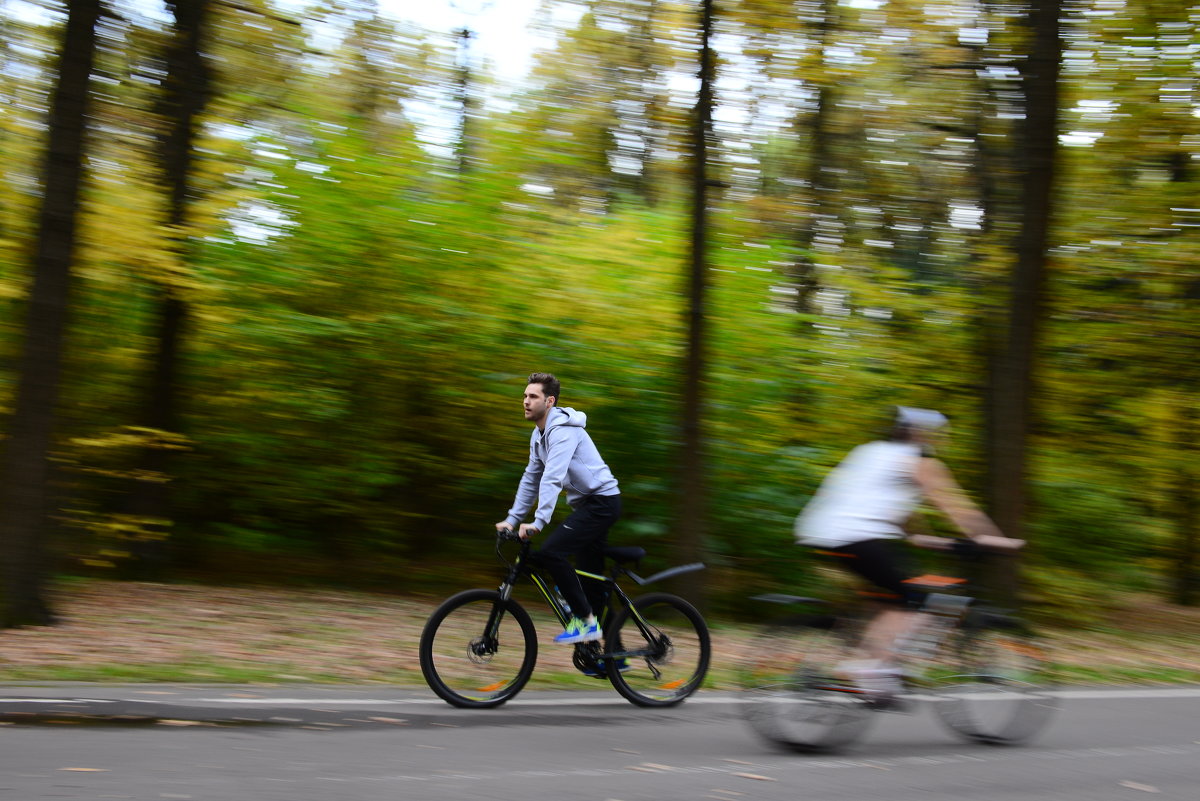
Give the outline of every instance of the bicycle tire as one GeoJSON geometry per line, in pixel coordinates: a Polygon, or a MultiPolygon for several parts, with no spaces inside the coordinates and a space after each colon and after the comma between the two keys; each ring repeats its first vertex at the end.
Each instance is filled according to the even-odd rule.
{"type": "Polygon", "coordinates": [[[461,592],[447,599],[431,614],[422,631],[419,647],[419,663],[426,682],[439,697],[454,706],[464,708],[491,708],[501,705],[518,694],[532,676],[537,654],[536,631],[529,613],[513,599],[503,601],[498,590],[474,589],[461,592]],[[485,635],[488,620],[498,606],[501,614],[497,636],[490,642],[485,635]]]}
{"type": "Polygon", "coordinates": [[[684,599],[667,593],[652,593],[632,601],[632,607],[621,608],[611,623],[606,636],[605,660],[609,679],[618,693],[635,705],[646,707],[668,707],[680,703],[699,688],[707,672],[711,657],[711,642],[708,627],[699,611],[684,599]],[[638,617],[651,636],[649,640],[638,623],[638,617]]]}
{"type": "Polygon", "coordinates": [[[1027,742],[1044,730],[1058,708],[1049,660],[1044,649],[1036,639],[1014,626],[998,627],[968,623],[949,644],[949,655],[954,665],[950,674],[939,678],[931,689],[934,709],[942,723],[954,733],[970,741],[998,745],[1027,742]]]}
{"type": "Polygon", "coordinates": [[[872,708],[861,692],[836,675],[836,667],[846,660],[852,651],[850,637],[827,619],[798,616],[766,625],[752,639],[739,659],[738,670],[743,692],[742,712],[751,729],[764,740],[779,748],[805,753],[835,750],[861,738],[873,719],[872,708]]]}

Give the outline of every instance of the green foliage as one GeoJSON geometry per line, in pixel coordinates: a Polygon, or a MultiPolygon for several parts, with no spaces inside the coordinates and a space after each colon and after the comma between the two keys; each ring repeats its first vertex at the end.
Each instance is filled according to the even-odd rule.
{"type": "Polygon", "coordinates": [[[1147,580],[1146,569],[1158,556],[1163,543],[1154,528],[1139,512],[1137,496],[1119,494],[1112,483],[1099,484],[1062,480],[1038,482],[1035,500],[1039,512],[1032,528],[1036,555],[1040,561],[1073,567],[1079,574],[1104,583],[1116,582],[1120,586],[1137,586],[1147,580]]]}
{"type": "MultiPolygon", "coordinates": [[[[688,224],[683,159],[695,39],[689,6],[597,0],[539,61],[530,84],[495,106],[455,108],[462,78],[447,41],[338,3],[293,20],[269,3],[221,4],[209,58],[218,72],[194,164],[192,217],[181,232],[164,224],[166,203],[148,155],[164,122],[152,117],[164,28],[134,10],[108,34],[72,316],[56,457],[66,555],[118,564],[133,543],[167,528],[123,513],[123,493],[148,433],[132,431],[154,349],[156,289],[170,287],[190,308],[180,384],[185,429],[155,443],[181,450],[169,478],[175,509],[168,536],[180,570],[258,560],[323,568],[347,582],[398,566],[446,575],[490,564],[488,531],[509,505],[528,447],[518,399],[528,371],[552,370],[564,380],[564,403],[579,408],[621,483],[627,511],[612,540],[647,544],[651,569],[672,559],[688,224]],[[452,151],[469,139],[469,159],[452,151]]],[[[792,521],[828,469],[853,445],[878,433],[891,403],[939,407],[953,418],[956,436],[945,458],[972,493],[983,483],[987,341],[1012,248],[1010,220],[993,214],[1011,172],[1013,79],[998,66],[1013,54],[1019,26],[996,6],[967,12],[902,2],[863,10],[835,3],[737,3],[719,20],[723,48],[711,213],[708,406],[711,594],[731,610],[759,589],[809,590],[824,580],[792,542],[792,521]]],[[[1136,42],[1111,14],[1071,18],[1064,129],[1095,132],[1094,144],[1064,147],[1046,336],[1041,352],[1028,593],[1048,614],[1084,620],[1112,590],[1161,586],[1164,559],[1196,532],[1184,486],[1195,473],[1195,445],[1182,422],[1196,408],[1196,134],[1182,98],[1197,80],[1173,37],[1195,36],[1194,13],[1143,3],[1127,7],[1136,42]]],[[[47,103],[44,64],[54,29],[5,21],[0,40],[13,67],[0,76],[0,303],[21,312],[40,129],[47,103]]],[[[0,409],[10,405],[16,325],[0,324],[0,409]]]]}
{"type": "Polygon", "coordinates": [[[1160,523],[1146,514],[1135,488],[1124,487],[1115,477],[1099,478],[1105,474],[1097,469],[1091,481],[1068,478],[1040,481],[1036,486],[1036,513],[1031,526],[1030,556],[1024,572],[1024,591],[1031,613],[1048,621],[1070,621],[1080,625],[1103,623],[1119,604],[1117,591],[1161,591],[1161,552],[1167,541],[1160,523]]]}

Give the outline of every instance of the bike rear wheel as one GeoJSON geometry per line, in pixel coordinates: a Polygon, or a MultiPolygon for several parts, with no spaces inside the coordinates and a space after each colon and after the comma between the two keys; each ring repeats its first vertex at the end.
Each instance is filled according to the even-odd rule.
{"type": "Polygon", "coordinates": [[[835,749],[848,744],[863,735],[872,720],[872,708],[858,689],[837,674],[836,668],[848,658],[852,650],[847,636],[828,621],[798,617],[764,627],[750,643],[739,664],[740,679],[745,692],[742,707],[747,722],[758,735],[776,746],[800,752],[812,752],[835,749]]]}
{"type": "Polygon", "coordinates": [[[435,610],[424,626],[419,645],[419,661],[425,680],[437,695],[454,706],[468,708],[486,708],[498,706],[515,696],[529,680],[536,661],[537,649],[536,632],[529,614],[514,600],[502,600],[499,591],[476,589],[462,592],[450,597],[435,610]]]}
{"type": "Polygon", "coordinates": [[[1042,731],[1052,718],[1058,705],[1053,686],[1049,660],[1042,646],[1033,638],[1014,627],[997,628],[987,625],[973,625],[969,622],[950,645],[948,653],[954,662],[950,675],[942,676],[932,687],[935,710],[940,720],[951,730],[965,739],[990,744],[1013,744],[1027,741],[1042,731]]]}
{"type": "Polygon", "coordinates": [[[699,611],[684,599],[665,593],[653,593],[632,601],[632,608],[622,608],[611,623],[606,636],[605,662],[610,680],[620,694],[635,705],[649,707],[665,707],[678,704],[698,689],[706,674],[711,656],[711,644],[708,628],[699,611]]]}

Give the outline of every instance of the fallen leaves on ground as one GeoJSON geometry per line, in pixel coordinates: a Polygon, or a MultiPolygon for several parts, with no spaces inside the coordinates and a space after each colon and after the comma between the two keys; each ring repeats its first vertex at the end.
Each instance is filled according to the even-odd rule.
{"type": "MultiPolygon", "coordinates": [[[[21,679],[236,681],[278,682],[301,681],[422,685],[416,648],[424,621],[442,598],[408,598],[360,592],[269,587],[224,587],[76,579],[58,587],[51,600],[60,622],[55,626],[0,630],[0,682],[21,679]]],[[[1122,617],[1137,627],[1129,630],[1052,632],[1049,636],[1053,661],[1096,669],[1159,666],[1200,672],[1200,649],[1184,647],[1183,642],[1200,635],[1200,609],[1184,609],[1147,598],[1122,617]]],[[[711,686],[731,686],[730,671],[752,633],[751,627],[723,627],[715,630],[711,686]]],[[[534,682],[556,671],[573,675],[569,649],[542,649],[534,682]]],[[[548,619],[537,624],[547,637],[556,629],[548,619]]],[[[539,621],[540,608],[532,600],[527,606],[539,621]]]]}

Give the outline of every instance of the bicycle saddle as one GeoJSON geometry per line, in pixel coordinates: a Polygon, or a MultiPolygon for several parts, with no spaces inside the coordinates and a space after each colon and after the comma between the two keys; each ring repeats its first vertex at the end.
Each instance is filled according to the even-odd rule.
{"type": "Polygon", "coordinates": [[[626,563],[639,561],[646,556],[646,550],[639,546],[605,546],[604,553],[606,557],[618,563],[626,563]]]}

